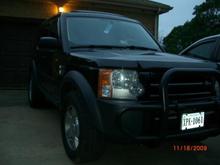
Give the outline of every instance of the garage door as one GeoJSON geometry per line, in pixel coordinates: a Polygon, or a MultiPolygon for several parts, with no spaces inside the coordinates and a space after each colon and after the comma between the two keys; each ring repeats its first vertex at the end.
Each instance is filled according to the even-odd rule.
{"type": "Polygon", "coordinates": [[[32,57],[34,53],[35,45],[37,39],[39,24],[43,21],[41,20],[25,19],[1,18],[0,19],[0,75],[0,88],[25,88],[27,83],[28,71],[29,65],[32,57]]]}

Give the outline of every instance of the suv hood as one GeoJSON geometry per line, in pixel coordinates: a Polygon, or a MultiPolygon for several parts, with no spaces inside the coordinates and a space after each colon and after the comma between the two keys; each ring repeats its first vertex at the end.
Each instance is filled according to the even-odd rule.
{"type": "Polygon", "coordinates": [[[100,49],[96,49],[86,50],[80,49],[82,50],[75,51],[70,53],[70,55],[78,59],[73,59],[76,60],[80,63],[88,64],[94,66],[104,68],[131,68],[129,69],[136,68],[144,69],[159,68],[175,68],[173,67],[180,68],[217,68],[216,64],[206,61],[182,56],[171,54],[166,53],[149,51],[125,50],[117,50],[109,49],[111,50],[100,49]]]}

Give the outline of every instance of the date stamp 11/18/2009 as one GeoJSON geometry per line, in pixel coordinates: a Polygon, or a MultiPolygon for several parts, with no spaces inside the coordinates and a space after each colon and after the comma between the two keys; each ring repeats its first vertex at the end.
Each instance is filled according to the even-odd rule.
{"type": "Polygon", "coordinates": [[[206,145],[173,145],[173,151],[184,151],[191,152],[189,151],[198,152],[204,152],[208,150],[208,146],[206,145]]]}

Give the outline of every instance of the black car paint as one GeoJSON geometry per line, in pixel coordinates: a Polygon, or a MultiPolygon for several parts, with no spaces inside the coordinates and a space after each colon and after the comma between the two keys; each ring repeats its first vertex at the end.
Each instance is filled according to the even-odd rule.
{"type": "Polygon", "coordinates": [[[114,49],[106,50],[95,49],[90,51],[85,51],[87,50],[76,52],[78,51],[71,52],[70,54],[73,58],[75,57],[81,60],[82,61],[93,62],[94,66],[99,67],[121,68],[136,69],[140,66],[139,70],[153,69],[158,67],[163,68],[170,68],[177,67],[181,68],[188,67],[194,68],[196,67],[201,68],[199,67],[206,68],[214,68],[217,66],[214,64],[210,63],[206,63],[201,60],[178,56],[177,55],[160,52],[149,51],[145,51],[125,50],[114,49]]]}
{"type": "Polygon", "coordinates": [[[103,68],[120,69],[131,69],[136,70],[139,72],[157,70],[168,70],[174,68],[201,68],[205,69],[209,68],[216,69],[218,65],[200,60],[174,55],[162,52],[149,51],[126,49],[107,49],[93,48],[71,49],[66,39],[65,22],[65,18],[70,16],[85,17],[106,17],[114,19],[122,19],[128,21],[136,21],[116,15],[110,15],[94,13],[83,13],[77,12],[75,13],[58,15],[58,39],[62,47],[54,50],[48,49],[43,49],[39,48],[33,62],[32,70],[37,78],[40,88],[47,98],[56,105],[62,108],[62,95],[70,90],[72,86],[76,87],[83,95],[85,100],[87,100],[87,106],[90,113],[98,130],[110,136],[121,137],[126,137],[122,130],[117,127],[119,123],[120,114],[132,108],[145,110],[149,108],[154,109],[161,109],[161,106],[147,104],[136,101],[105,100],[97,97],[98,73],[99,69],[103,68]]]}

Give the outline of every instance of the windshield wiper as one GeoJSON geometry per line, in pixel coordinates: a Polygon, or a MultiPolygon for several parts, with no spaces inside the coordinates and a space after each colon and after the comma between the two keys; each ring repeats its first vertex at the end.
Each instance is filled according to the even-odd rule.
{"type": "Polygon", "coordinates": [[[146,47],[139,46],[135,46],[131,45],[133,46],[123,46],[120,48],[130,49],[134,49],[145,50],[158,51],[158,49],[146,47]]]}
{"type": "Polygon", "coordinates": [[[78,45],[74,46],[71,46],[71,49],[85,48],[103,48],[107,49],[118,48],[122,48],[120,46],[108,45],[78,45]]]}
{"type": "Polygon", "coordinates": [[[157,49],[145,47],[137,46],[125,46],[109,45],[75,45],[77,46],[72,46],[71,49],[87,48],[97,48],[112,49],[116,48],[119,49],[132,49],[141,50],[145,50],[158,51],[157,49]]]}

